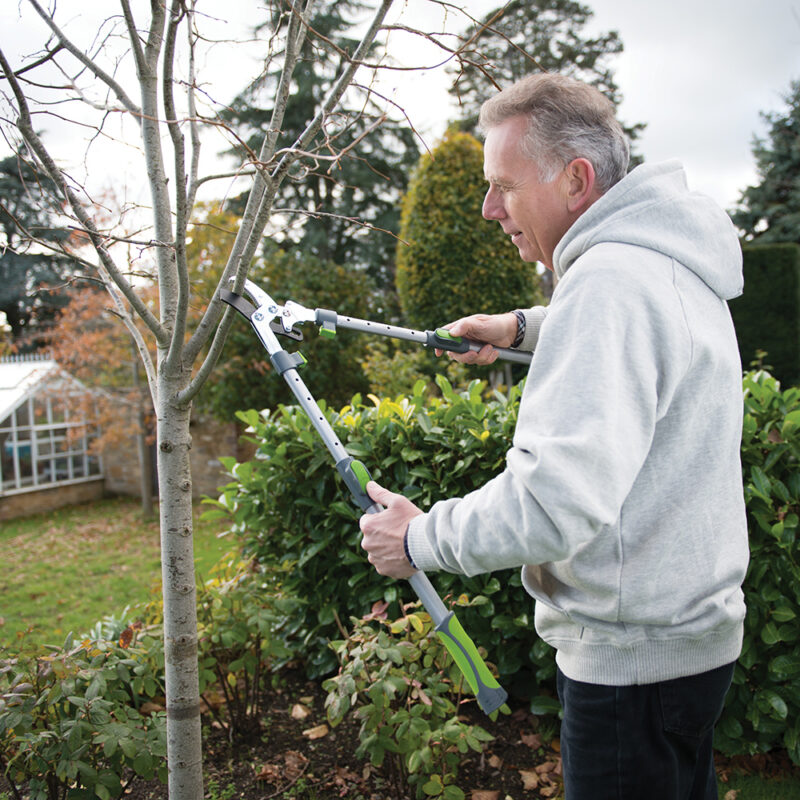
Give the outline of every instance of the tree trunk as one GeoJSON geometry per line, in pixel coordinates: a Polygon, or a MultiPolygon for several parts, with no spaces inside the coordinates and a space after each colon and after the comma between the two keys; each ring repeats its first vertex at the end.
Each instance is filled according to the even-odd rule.
{"type": "Polygon", "coordinates": [[[133,358],[133,382],[137,397],[137,432],[136,437],[138,457],[140,468],[140,487],[142,516],[144,520],[150,520],[154,517],[153,498],[153,479],[151,457],[147,443],[147,436],[145,402],[141,387],[138,356],[134,347],[133,358]]]}
{"type": "Polygon", "coordinates": [[[190,407],[176,405],[173,399],[183,387],[183,381],[171,380],[160,373],[159,381],[157,417],[158,465],[160,505],[166,694],[167,698],[167,740],[169,773],[168,788],[170,800],[202,800],[203,794],[200,705],[198,674],[196,596],[193,552],[192,499],[189,453],[191,447],[190,430],[190,407]]]}

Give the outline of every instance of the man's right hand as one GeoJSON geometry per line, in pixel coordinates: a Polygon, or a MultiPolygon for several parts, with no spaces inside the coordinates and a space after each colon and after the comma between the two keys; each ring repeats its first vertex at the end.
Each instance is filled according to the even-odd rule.
{"type": "MultiPolygon", "coordinates": [[[[462,318],[456,321],[444,326],[453,336],[463,337],[487,344],[479,352],[455,353],[448,351],[447,356],[463,363],[484,365],[493,363],[498,357],[498,352],[493,348],[498,347],[508,348],[514,340],[517,330],[517,319],[513,312],[492,315],[477,314],[462,318]]],[[[436,349],[436,355],[441,355],[443,351],[436,349]]]]}

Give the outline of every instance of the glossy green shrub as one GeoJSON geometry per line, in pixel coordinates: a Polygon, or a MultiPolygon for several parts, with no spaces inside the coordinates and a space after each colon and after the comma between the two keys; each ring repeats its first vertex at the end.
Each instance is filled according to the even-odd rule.
{"type": "MultiPolygon", "coordinates": [[[[305,655],[310,676],[329,674],[337,666],[327,642],[339,637],[339,621],[366,614],[376,601],[393,602],[392,613],[399,613],[399,602],[415,599],[409,584],[380,577],[367,561],[360,546],[359,511],[333,467],[332,458],[301,409],[282,406],[272,413],[250,411],[240,414],[258,448],[254,460],[243,463],[223,459],[234,480],[222,489],[217,514],[230,514],[245,549],[266,564],[288,564],[284,587],[305,603],[295,643],[305,655]]],[[[427,398],[422,380],[408,398],[361,401],[359,397],[339,412],[324,412],[349,454],[362,459],[376,480],[426,508],[439,499],[463,495],[479,487],[503,469],[516,422],[520,388],[513,387],[508,397],[497,392],[488,401],[484,396],[485,385],[475,381],[464,392],[456,392],[440,377],[441,398],[427,398]]],[[[552,651],[534,636],[532,620],[533,602],[522,587],[518,569],[468,579],[443,573],[430,576],[441,594],[483,596],[486,603],[465,609],[461,620],[474,642],[485,648],[502,675],[512,675],[525,668],[536,673],[526,679],[526,691],[534,692],[537,680],[548,680],[554,673],[552,651]]]]}
{"type": "Polygon", "coordinates": [[[201,695],[214,718],[227,733],[231,740],[243,739],[259,730],[264,711],[261,700],[266,681],[274,669],[285,663],[292,655],[280,633],[294,624],[298,617],[297,602],[282,589],[278,572],[265,570],[250,562],[234,561],[221,561],[211,579],[197,586],[199,678],[201,695]]]}
{"type": "Polygon", "coordinates": [[[738,662],[724,713],[717,730],[716,745],[726,753],[763,752],[784,746],[795,763],[800,763],[800,578],[798,528],[800,509],[800,387],[783,390],[774,378],[765,371],[745,374],[742,456],[751,558],[744,586],[747,609],[743,650],[738,662]]]}
{"type": "Polygon", "coordinates": [[[463,800],[467,796],[456,784],[458,765],[462,756],[470,750],[481,752],[483,744],[494,738],[480,727],[463,722],[457,715],[463,679],[439,638],[431,635],[433,625],[427,613],[405,608],[402,616],[393,622],[386,620],[385,605],[377,604],[376,610],[365,619],[352,618],[353,629],[345,640],[331,643],[342,664],[338,674],[322,684],[327,693],[326,708],[328,720],[334,727],[351,713],[360,723],[358,757],[369,758],[374,765],[381,766],[386,762],[397,796],[407,796],[408,787],[415,787],[417,797],[437,797],[443,800],[463,800]]]}
{"type": "Polygon", "coordinates": [[[87,640],[75,646],[70,635],[61,647],[0,649],[0,767],[16,794],[25,782],[30,800],[59,800],[64,797],[107,800],[121,796],[134,777],[166,779],[166,739],[164,711],[156,711],[157,703],[148,711],[143,704],[164,694],[160,675],[164,657],[158,641],[129,627],[119,643],[87,640]]]}

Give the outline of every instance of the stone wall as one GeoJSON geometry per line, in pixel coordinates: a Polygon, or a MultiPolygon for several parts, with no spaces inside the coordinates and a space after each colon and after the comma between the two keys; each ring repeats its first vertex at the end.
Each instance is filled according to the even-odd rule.
{"type": "MultiPolygon", "coordinates": [[[[221,456],[231,456],[243,461],[251,455],[245,444],[241,443],[239,427],[234,423],[222,423],[211,418],[199,418],[192,421],[191,430],[192,443],[191,460],[193,497],[197,499],[207,494],[214,496],[218,487],[228,481],[219,461],[221,456]]],[[[139,497],[140,493],[140,469],[135,438],[131,438],[124,443],[116,446],[103,453],[103,462],[107,493],[139,497]]],[[[151,461],[155,466],[155,444],[150,446],[151,461]]]]}
{"type": "Polygon", "coordinates": [[[43,489],[39,489],[0,497],[0,520],[7,520],[42,512],[48,512],[65,506],[82,504],[103,498],[104,492],[104,482],[102,478],[93,480],[43,489]]]}

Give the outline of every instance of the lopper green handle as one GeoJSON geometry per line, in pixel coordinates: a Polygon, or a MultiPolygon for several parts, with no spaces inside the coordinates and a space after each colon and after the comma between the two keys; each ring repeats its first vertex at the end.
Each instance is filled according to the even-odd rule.
{"type": "Polygon", "coordinates": [[[481,708],[487,715],[501,708],[507,700],[507,693],[494,677],[472,641],[453,612],[451,612],[435,629],[475,695],[481,708]]]}

